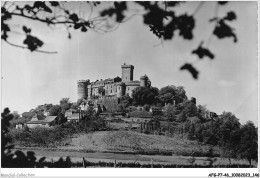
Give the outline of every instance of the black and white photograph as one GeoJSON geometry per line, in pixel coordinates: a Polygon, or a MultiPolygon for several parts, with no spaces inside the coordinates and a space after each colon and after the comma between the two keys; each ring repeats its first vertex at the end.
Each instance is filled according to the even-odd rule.
{"type": "Polygon", "coordinates": [[[258,70],[259,40],[258,42],[259,1],[1,1],[1,177],[85,177],[89,176],[110,177],[224,177],[259,177],[258,154],[258,124],[259,104],[258,85],[259,79],[258,70]]]}

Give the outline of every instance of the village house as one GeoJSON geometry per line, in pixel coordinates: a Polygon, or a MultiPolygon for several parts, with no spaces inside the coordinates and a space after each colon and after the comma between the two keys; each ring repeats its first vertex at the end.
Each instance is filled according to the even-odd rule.
{"type": "Polygon", "coordinates": [[[80,113],[72,113],[71,115],[67,116],[67,121],[70,122],[79,122],[80,118],[80,113]]]}
{"type": "Polygon", "coordinates": [[[149,112],[153,114],[154,115],[158,115],[162,114],[162,108],[160,107],[156,107],[154,106],[150,108],[149,112]]]}
{"type": "Polygon", "coordinates": [[[24,124],[20,123],[18,124],[16,124],[15,128],[18,129],[23,129],[24,128],[24,124]]]}
{"type": "Polygon", "coordinates": [[[34,117],[30,120],[32,121],[27,122],[26,125],[30,128],[34,128],[38,126],[39,127],[50,127],[54,125],[55,125],[55,122],[56,124],[58,118],[56,117],[58,116],[48,116],[44,118],[40,118],[40,119],[36,117],[34,117]]]}
{"type": "Polygon", "coordinates": [[[65,112],[65,117],[66,117],[68,122],[72,122],[71,121],[75,122],[79,122],[80,116],[80,114],[78,110],[74,109],[70,109],[66,111],[65,112]]]}

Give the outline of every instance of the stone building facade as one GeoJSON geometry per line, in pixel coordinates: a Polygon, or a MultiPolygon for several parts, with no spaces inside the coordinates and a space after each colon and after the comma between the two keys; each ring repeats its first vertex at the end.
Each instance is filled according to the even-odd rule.
{"type": "Polygon", "coordinates": [[[134,72],[134,67],[133,65],[129,65],[123,64],[122,66],[121,64],[122,74],[121,79],[120,77],[110,78],[103,80],[98,80],[94,82],[90,82],[90,80],[80,80],[77,82],[78,86],[77,91],[78,99],[82,99],[101,98],[119,98],[126,95],[132,96],[132,93],[134,89],[140,86],[145,87],[151,87],[151,82],[147,76],[145,75],[140,77],[140,80],[133,80],[134,72]]]}

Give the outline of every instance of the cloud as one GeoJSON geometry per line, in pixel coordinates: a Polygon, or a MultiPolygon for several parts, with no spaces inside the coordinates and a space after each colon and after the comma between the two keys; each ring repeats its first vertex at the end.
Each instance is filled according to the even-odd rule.
{"type": "Polygon", "coordinates": [[[226,87],[229,87],[237,85],[237,82],[233,81],[221,80],[220,80],[216,83],[218,83],[218,85],[226,87]]]}

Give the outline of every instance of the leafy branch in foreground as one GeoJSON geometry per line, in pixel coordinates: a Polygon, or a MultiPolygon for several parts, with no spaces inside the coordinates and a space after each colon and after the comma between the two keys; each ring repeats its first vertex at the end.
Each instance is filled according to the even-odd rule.
{"type": "MultiPolygon", "coordinates": [[[[22,28],[25,38],[22,46],[9,41],[10,32],[13,32],[13,28],[8,22],[14,17],[18,17],[40,22],[52,27],[59,25],[64,26],[67,30],[69,39],[71,36],[70,29],[79,30],[84,33],[93,30],[96,32],[107,32],[115,30],[118,24],[126,22],[135,15],[141,16],[143,18],[143,22],[155,36],[162,40],[172,40],[177,34],[184,40],[192,40],[194,36],[193,32],[196,26],[196,19],[195,17],[199,10],[201,10],[204,2],[198,2],[198,5],[192,14],[185,12],[181,14],[176,14],[176,9],[189,2],[157,1],[150,2],[146,1],[128,2],[124,1],[118,2],[78,2],[85,12],[90,9],[88,18],[83,17],[80,12],[72,6],[73,2],[42,1],[38,1],[34,2],[27,2],[23,3],[19,2],[3,2],[1,9],[2,22],[1,37],[3,41],[12,46],[39,52],[52,53],[57,53],[40,50],[38,50],[44,46],[44,42],[40,39],[32,34],[32,30],[24,25],[22,28]],[[93,9],[97,11],[94,13],[99,15],[91,18],[93,9]]],[[[228,22],[234,21],[237,17],[234,11],[230,11],[223,17],[218,17],[218,8],[228,4],[224,1],[219,2],[210,2],[215,4],[216,10],[213,18],[209,19],[209,22],[215,22],[215,26],[212,35],[216,36],[218,39],[233,38],[233,42],[237,42],[237,37],[233,28],[229,26],[228,22]]],[[[202,46],[201,42],[196,50],[192,50],[191,54],[197,55],[199,59],[201,59],[206,56],[213,60],[215,56],[207,46],[202,46]]],[[[192,75],[194,79],[197,79],[199,73],[191,63],[182,66],[179,70],[187,69],[192,75]]]]}

